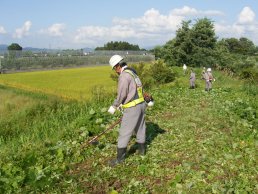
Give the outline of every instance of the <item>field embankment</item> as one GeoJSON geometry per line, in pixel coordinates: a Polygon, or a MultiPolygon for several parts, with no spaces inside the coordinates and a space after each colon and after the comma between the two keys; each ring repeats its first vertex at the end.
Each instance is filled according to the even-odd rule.
{"type": "Polygon", "coordinates": [[[4,115],[0,120],[0,174],[0,191],[4,193],[24,193],[28,192],[49,193],[187,193],[257,193],[258,178],[257,174],[257,140],[258,116],[257,87],[226,76],[215,71],[216,81],[213,85],[213,90],[205,93],[203,80],[197,79],[197,88],[193,90],[188,89],[188,76],[179,75],[174,82],[151,90],[155,100],[155,106],[147,109],[147,155],[139,156],[135,151],[135,139],[133,138],[130,144],[126,161],[115,168],[111,168],[107,165],[108,161],[116,155],[116,149],[117,127],[99,140],[99,144],[81,148],[82,144],[90,140],[92,136],[99,133],[121,116],[121,114],[109,115],[107,109],[114,99],[110,97],[97,99],[95,103],[91,103],[72,101],[63,101],[57,98],[32,93],[6,87],[0,87],[0,97],[5,100],[9,99],[8,104],[0,109],[13,116],[4,115]]]}

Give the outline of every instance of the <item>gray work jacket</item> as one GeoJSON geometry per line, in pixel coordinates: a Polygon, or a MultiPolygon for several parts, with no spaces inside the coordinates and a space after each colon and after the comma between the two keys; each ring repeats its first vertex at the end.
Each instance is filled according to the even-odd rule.
{"type": "MultiPolygon", "coordinates": [[[[136,95],[137,91],[137,87],[134,79],[133,76],[128,73],[124,71],[122,71],[120,75],[119,76],[118,86],[117,91],[117,96],[113,104],[114,107],[118,107],[122,104],[125,104],[133,100],[136,95]]],[[[125,68],[122,69],[124,70],[125,68]]]]}

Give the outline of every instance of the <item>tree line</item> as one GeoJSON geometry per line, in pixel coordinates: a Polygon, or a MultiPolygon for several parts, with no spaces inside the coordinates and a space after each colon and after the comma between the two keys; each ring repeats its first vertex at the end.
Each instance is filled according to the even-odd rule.
{"type": "Polygon", "coordinates": [[[144,49],[139,49],[141,48],[137,45],[134,45],[124,41],[112,41],[107,43],[102,47],[96,47],[95,50],[130,50],[135,51],[146,50],[144,49]]]}
{"type": "Polygon", "coordinates": [[[243,78],[258,81],[258,70],[257,66],[258,56],[257,57],[258,49],[252,41],[244,37],[238,39],[236,38],[224,38],[219,41],[217,36],[216,36],[213,22],[207,18],[198,19],[193,25],[191,20],[182,22],[181,27],[176,32],[176,36],[164,45],[155,47],[152,51],[155,55],[157,59],[161,59],[171,66],[182,66],[184,63],[191,67],[210,67],[226,71],[230,74],[237,75],[243,78]]]}

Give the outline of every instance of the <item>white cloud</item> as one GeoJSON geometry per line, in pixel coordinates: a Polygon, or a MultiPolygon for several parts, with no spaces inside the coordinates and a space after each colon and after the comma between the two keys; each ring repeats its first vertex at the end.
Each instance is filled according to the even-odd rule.
{"type": "Polygon", "coordinates": [[[163,15],[159,13],[159,11],[153,8],[151,9],[146,11],[142,17],[138,18],[133,18],[128,20],[116,18],[112,22],[116,25],[120,25],[129,26],[134,29],[135,29],[135,32],[139,32],[154,33],[168,31],[175,30],[184,18],[185,17],[180,16],[176,16],[171,14],[167,15],[163,15]]]}
{"type": "Polygon", "coordinates": [[[3,34],[7,33],[3,26],[0,26],[0,34],[3,34]]]}
{"type": "Polygon", "coordinates": [[[66,25],[62,23],[57,23],[55,24],[54,24],[46,29],[44,29],[40,30],[40,33],[49,35],[50,36],[58,37],[59,36],[63,36],[64,32],[63,33],[64,29],[65,31],[66,25]]]}
{"type": "Polygon", "coordinates": [[[87,46],[95,46],[99,40],[104,40],[107,34],[108,34],[109,28],[97,26],[84,26],[77,29],[76,34],[73,39],[73,42],[76,44],[87,44],[87,46]]]}
{"type": "Polygon", "coordinates": [[[80,43],[89,43],[93,44],[95,42],[101,41],[106,41],[114,39],[121,39],[131,37],[133,37],[135,32],[131,29],[127,28],[124,26],[114,26],[110,28],[103,27],[97,26],[86,26],[79,28],[77,31],[77,33],[74,39],[75,42],[80,43]]]}
{"type": "Polygon", "coordinates": [[[158,40],[163,39],[163,42],[168,40],[168,36],[171,36],[181,22],[185,18],[181,16],[175,16],[171,14],[167,15],[163,15],[159,13],[159,10],[151,9],[146,11],[142,17],[138,18],[127,19],[115,18],[113,20],[113,26],[109,27],[91,26],[85,26],[78,29],[74,41],[82,43],[83,42],[87,43],[96,41],[97,42],[102,41],[103,42],[111,40],[120,40],[133,39],[137,42],[138,41],[155,41],[154,39],[158,40]]]}
{"type": "Polygon", "coordinates": [[[244,26],[242,26],[235,24],[231,25],[227,25],[222,23],[217,23],[214,25],[215,27],[216,34],[219,34],[223,36],[224,37],[241,37],[243,33],[244,35],[245,30],[244,26]]]}
{"type": "Polygon", "coordinates": [[[184,7],[180,9],[176,9],[172,10],[171,14],[172,13],[174,15],[197,15],[198,13],[198,12],[195,8],[191,8],[187,6],[184,6],[184,7]]]}
{"type": "Polygon", "coordinates": [[[51,36],[62,36],[63,34],[63,32],[62,32],[65,28],[65,24],[53,24],[52,26],[48,28],[48,31],[51,36]]]}
{"type": "MultiPolygon", "coordinates": [[[[176,30],[180,27],[183,20],[193,20],[205,16],[214,20],[214,16],[225,16],[221,11],[213,10],[200,10],[187,6],[181,8],[172,10],[166,14],[160,13],[159,10],[152,8],[144,12],[142,16],[135,18],[121,18],[117,17],[113,19],[111,26],[81,26],[76,31],[68,33],[65,31],[66,25],[62,23],[56,23],[47,28],[40,31],[40,32],[53,37],[43,37],[55,45],[55,41],[60,45],[66,45],[67,48],[70,45],[81,47],[86,45],[92,47],[101,46],[110,41],[125,41],[145,47],[146,46],[161,45],[175,37],[176,30]]],[[[246,37],[254,41],[255,44],[258,44],[258,23],[255,19],[255,14],[250,7],[244,7],[239,14],[238,17],[234,23],[230,23],[219,21],[216,17],[216,22],[214,23],[216,34],[219,38],[230,37],[237,37],[235,38],[246,37]]],[[[28,35],[31,24],[29,21],[24,24],[22,28],[16,30],[16,37],[23,37],[24,35],[28,35]]],[[[222,20],[227,18],[221,17],[222,20]]],[[[1,32],[1,25],[0,27],[0,34],[1,32]]]]}
{"type": "Polygon", "coordinates": [[[29,35],[29,31],[31,27],[32,24],[31,21],[26,21],[22,27],[21,28],[17,28],[15,31],[14,35],[12,36],[15,38],[21,38],[25,36],[29,35]]]}
{"type": "Polygon", "coordinates": [[[215,29],[217,36],[218,34],[220,38],[227,38],[234,37],[236,38],[245,37],[251,40],[257,45],[258,43],[258,23],[255,19],[255,14],[250,7],[244,7],[238,16],[239,16],[237,20],[232,24],[227,24],[224,22],[216,22],[215,25],[215,29]]]}
{"type": "Polygon", "coordinates": [[[161,45],[175,37],[176,30],[180,27],[182,21],[190,19],[191,20],[205,16],[214,20],[214,17],[220,16],[221,20],[216,18],[214,23],[216,35],[220,38],[229,38],[234,37],[236,38],[245,37],[253,41],[258,46],[258,22],[255,16],[255,12],[249,7],[244,7],[236,17],[236,21],[229,23],[222,20],[227,19],[222,11],[216,10],[199,10],[195,8],[187,6],[184,7],[172,10],[167,14],[163,14],[158,10],[153,8],[146,11],[141,17],[125,19],[126,18],[114,18],[110,27],[96,26],[84,26],[78,29],[73,42],[76,44],[88,44],[92,46],[99,46],[109,41],[127,41],[134,44],[138,44],[140,46],[161,45]]]}
{"type": "Polygon", "coordinates": [[[84,38],[91,37],[100,37],[104,36],[109,33],[109,28],[97,26],[86,26],[82,27],[77,30],[77,34],[75,38],[76,40],[80,40],[84,38]]]}
{"type": "Polygon", "coordinates": [[[249,24],[254,22],[255,18],[255,14],[250,7],[244,7],[240,14],[239,15],[238,19],[238,23],[243,24],[249,24]]]}
{"type": "Polygon", "coordinates": [[[199,16],[197,15],[202,16],[204,15],[209,16],[220,16],[224,15],[224,13],[220,11],[214,10],[206,10],[208,11],[196,10],[195,8],[187,7],[189,6],[184,6],[184,7],[180,9],[176,9],[172,10],[171,14],[175,15],[184,16],[199,16]]]}
{"type": "Polygon", "coordinates": [[[146,11],[141,17],[128,19],[119,18],[117,17],[112,20],[113,26],[109,27],[93,26],[84,26],[79,28],[73,41],[79,43],[86,42],[97,42],[101,41],[103,42],[111,40],[133,40],[136,42],[155,42],[160,41],[165,42],[172,38],[178,28],[183,20],[185,20],[187,16],[219,15],[223,15],[223,13],[215,10],[201,11],[195,9],[187,6],[185,6],[181,9],[175,9],[166,15],[160,13],[159,10],[152,8],[146,11]]]}

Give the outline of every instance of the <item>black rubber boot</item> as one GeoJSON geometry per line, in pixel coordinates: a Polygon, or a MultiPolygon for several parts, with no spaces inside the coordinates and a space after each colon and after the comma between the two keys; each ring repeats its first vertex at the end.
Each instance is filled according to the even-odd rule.
{"type": "Polygon", "coordinates": [[[124,161],[126,156],[126,149],[128,148],[117,148],[117,158],[110,161],[109,164],[112,168],[113,167],[120,163],[124,161]]]}
{"type": "Polygon", "coordinates": [[[138,143],[138,151],[139,155],[145,155],[145,143],[138,143]]]}

